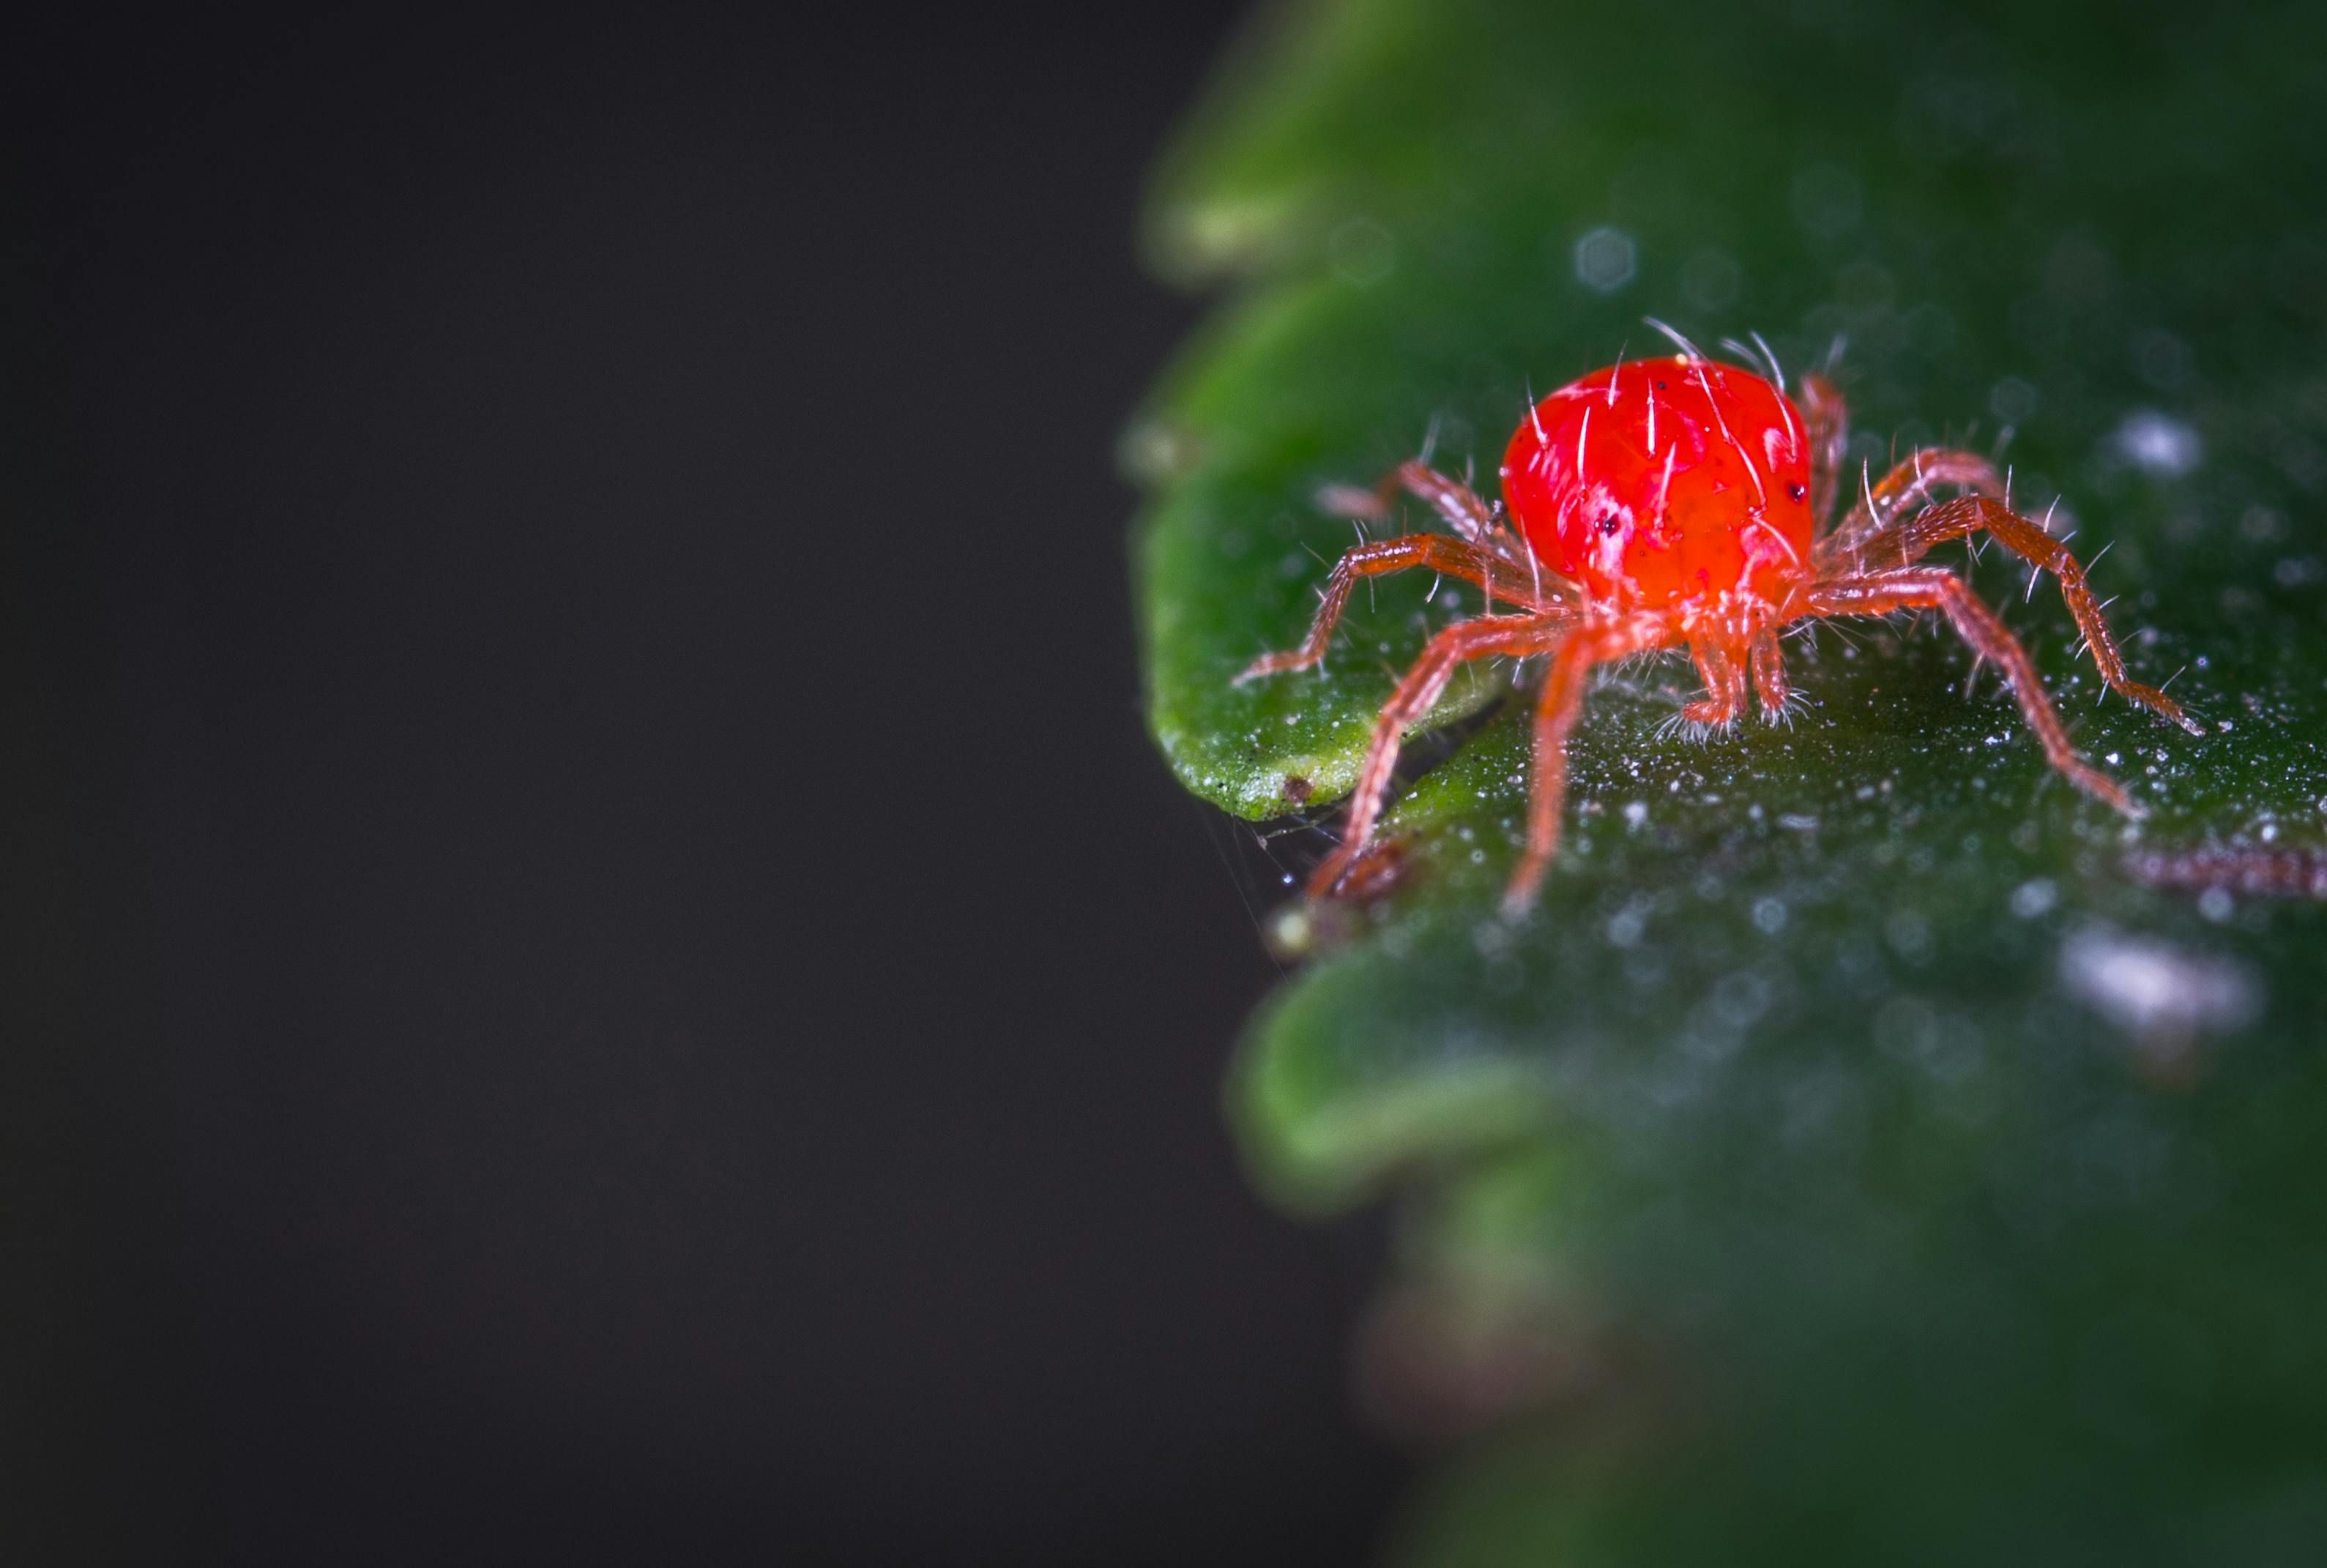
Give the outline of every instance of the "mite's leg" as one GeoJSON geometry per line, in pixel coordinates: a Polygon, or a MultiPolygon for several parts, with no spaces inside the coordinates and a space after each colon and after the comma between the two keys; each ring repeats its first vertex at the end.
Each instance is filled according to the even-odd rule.
{"type": "Polygon", "coordinates": [[[1578,630],[1568,637],[1554,654],[1539,703],[1534,742],[1527,846],[1507,888],[1502,908],[1508,917],[1518,918],[1530,908],[1559,840],[1566,780],[1565,743],[1579,715],[1588,677],[1593,666],[1673,641],[1671,627],[1660,617],[1647,614],[1578,630]]]}
{"type": "Polygon", "coordinates": [[[1954,488],[1982,496],[2002,498],[2005,482],[1990,461],[1972,453],[1944,449],[1921,449],[1894,467],[1879,482],[1867,484],[1862,473],[1860,494],[1830,536],[1820,541],[1815,553],[1818,568],[1827,576],[1870,572],[1911,564],[1912,556],[1900,558],[1894,551],[1900,526],[1942,489],[1954,488]]]}
{"type": "Polygon", "coordinates": [[[1427,714],[1461,663],[1483,657],[1542,653],[1568,624],[1564,615],[1480,617],[1446,627],[1435,636],[1378,713],[1370,742],[1351,796],[1341,845],[1313,873],[1307,888],[1312,898],[1329,894],[1364,848],[1384,805],[1405,730],[1427,714]]]}
{"type": "Polygon", "coordinates": [[[1741,716],[1745,705],[1746,674],[1718,643],[1699,639],[1690,644],[1691,657],[1708,693],[1706,697],[1683,705],[1682,717],[1690,722],[1712,725],[1727,725],[1741,716]]]}
{"type": "Polygon", "coordinates": [[[1353,586],[1358,579],[1423,566],[1477,584],[1495,598],[1537,611],[1557,608],[1556,602],[1538,597],[1528,573],[1478,546],[1431,533],[1359,545],[1345,552],[1331,572],[1309,633],[1297,649],[1264,655],[1237,677],[1237,684],[1276,673],[1305,667],[1322,659],[1353,586]]]}
{"type": "Polygon", "coordinates": [[[1807,421],[1812,479],[1810,501],[1814,525],[1822,530],[1833,516],[1843,458],[1848,438],[1847,408],[1839,388],[1827,378],[1814,372],[1804,375],[1800,383],[1801,402],[1807,421]]]}
{"type": "Polygon", "coordinates": [[[1392,502],[1401,490],[1429,504],[1457,535],[1475,544],[1496,530],[1496,518],[1491,506],[1465,484],[1437,472],[1421,460],[1407,460],[1390,471],[1370,490],[1353,486],[1328,485],[1320,490],[1316,499],[1321,508],[1335,515],[1374,521],[1386,517],[1392,502]]]}
{"type": "Polygon", "coordinates": [[[2041,527],[1986,496],[1975,494],[1921,510],[1880,543],[1880,553],[1901,565],[1911,563],[1939,544],[1984,530],[2037,570],[2052,572],[2060,583],[2061,593],[2107,686],[2199,736],[2206,733],[2202,726],[2186,716],[2180,705],[2158,689],[2128,679],[2123,656],[2089,586],[2084,569],[2062,543],[2051,537],[2041,527]]]}
{"type": "Polygon", "coordinates": [[[1766,722],[1776,724],[1789,711],[1790,690],[1775,630],[1765,630],[1755,637],[1750,647],[1751,677],[1766,722]]]}
{"type": "Polygon", "coordinates": [[[2052,766],[2081,789],[2131,817],[2143,814],[2117,782],[2078,757],[2024,649],[1991,609],[1973,593],[1966,582],[1950,572],[1926,567],[1843,579],[1817,585],[1808,593],[1808,613],[1820,616],[1879,615],[1899,610],[1934,608],[1942,611],[1978,657],[1994,662],[2006,676],[2026,719],[2052,766]]]}

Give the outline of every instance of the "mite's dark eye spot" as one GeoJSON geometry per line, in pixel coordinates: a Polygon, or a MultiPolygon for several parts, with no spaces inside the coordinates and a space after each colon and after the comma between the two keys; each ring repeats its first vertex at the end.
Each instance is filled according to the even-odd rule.
{"type": "Polygon", "coordinates": [[[1655,386],[1656,389],[1659,391],[1668,389],[1668,384],[1662,381],[1656,381],[1655,386]]]}
{"type": "Polygon", "coordinates": [[[1612,512],[1603,515],[1599,521],[1599,527],[1603,536],[1612,535],[1618,531],[1621,522],[1618,514],[1612,512]]]}
{"type": "Polygon", "coordinates": [[[1787,488],[1790,499],[1798,502],[1801,501],[1807,493],[1804,486],[1799,483],[1790,483],[1787,488]]]}

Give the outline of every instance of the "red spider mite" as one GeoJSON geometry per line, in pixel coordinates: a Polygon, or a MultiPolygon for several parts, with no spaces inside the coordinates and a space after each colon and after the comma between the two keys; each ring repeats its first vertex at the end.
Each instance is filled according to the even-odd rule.
{"type": "Polygon", "coordinates": [[[1708,694],[1682,710],[1688,721],[1725,727],[1743,714],[1749,677],[1766,719],[1783,714],[1790,693],[1777,635],[1800,619],[1939,610],[1977,654],[2003,670],[2050,762],[2076,786],[2132,817],[2141,814],[2120,784],[2078,757],[2023,645],[1954,571],[1914,565],[1935,546],[1984,531],[2038,569],[2052,573],[2107,686],[2196,734],[2204,733],[2163,692],[2132,681],[2077,560],[2040,525],[2010,509],[1995,466],[1973,453],[1936,448],[1915,451],[1832,522],[1848,426],[1843,397],[1825,377],[1805,375],[1798,407],[1764,349],[1772,378],[1708,359],[1675,333],[1681,354],[1598,369],[1532,405],[1510,439],[1500,471],[1504,504],[1495,505],[1419,460],[1401,463],[1371,492],[1329,487],[1320,504],[1354,517],[1382,517],[1401,490],[1428,504],[1456,537],[1425,532],[1357,546],[1333,566],[1308,635],[1299,649],[1258,658],[1238,682],[1317,664],[1358,579],[1421,566],[1480,585],[1488,611],[1439,630],[1380,709],[1338,846],[1309,880],[1311,898],[1334,894],[1367,845],[1383,809],[1403,732],[1426,714],[1463,660],[1543,655],[1549,664],[1537,706],[1526,848],[1507,888],[1505,911],[1519,916],[1530,907],[1560,835],[1567,742],[1594,665],[1686,643],[1708,694]]]}

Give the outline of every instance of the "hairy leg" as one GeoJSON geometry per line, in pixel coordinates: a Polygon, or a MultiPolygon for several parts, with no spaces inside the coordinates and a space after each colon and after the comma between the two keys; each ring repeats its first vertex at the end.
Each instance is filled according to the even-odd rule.
{"type": "Polygon", "coordinates": [[[1571,632],[1554,655],[1539,702],[1534,741],[1527,846],[1507,888],[1502,906],[1507,916],[1517,919],[1530,908],[1559,841],[1566,781],[1565,743],[1579,716],[1589,673],[1595,665],[1667,644],[1675,639],[1670,623],[1661,616],[1642,613],[1571,632]]]}
{"type": "Polygon", "coordinates": [[[1237,677],[1237,684],[1318,663],[1325,654],[1333,630],[1358,579],[1422,566],[1480,585],[1490,596],[1538,613],[1565,612],[1560,600],[1538,595],[1528,574],[1478,545],[1434,534],[1418,534],[1358,546],[1344,553],[1331,572],[1309,633],[1297,649],[1263,655],[1237,677]]]}
{"type": "Polygon", "coordinates": [[[1946,613],[1958,632],[1979,658],[1994,662],[2006,676],[2026,719],[2052,766],[2082,789],[2130,817],[2143,815],[2120,785],[2078,757],[2024,649],[1991,609],[1973,593],[1966,581],[1950,572],[1934,568],[1909,568],[1821,583],[1808,593],[1808,613],[1816,616],[1879,615],[1903,609],[1937,609],[1946,613]]]}
{"type": "Polygon", "coordinates": [[[1561,636],[1568,623],[1565,616],[1523,615],[1477,618],[1448,626],[1435,636],[1381,709],[1351,797],[1341,845],[1313,873],[1307,888],[1312,898],[1329,895],[1366,845],[1385,803],[1397,752],[1406,728],[1427,714],[1461,662],[1497,655],[1528,655],[1547,651],[1561,636]]]}
{"type": "Polygon", "coordinates": [[[1734,722],[1744,712],[1747,674],[1718,642],[1700,639],[1690,643],[1691,657],[1708,693],[1706,698],[1685,705],[1681,716],[1693,723],[1724,726],[1734,722]]]}
{"type": "Polygon", "coordinates": [[[1832,533],[1819,542],[1816,551],[1816,565],[1827,575],[1871,571],[1911,564],[1913,557],[1898,558],[1893,548],[1902,523],[1914,515],[1940,490],[1952,488],[1998,499],[2004,495],[2004,480],[1989,460],[1969,452],[1937,448],[1918,450],[1875,483],[1862,482],[1861,493],[1832,533]]]}
{"type": "Polygon", "coordinates": [[[2051,571],[2060,583],[2061,593],[2107,687],[2195,734],[2203,735],[2204,728],[2186,716],[2180,705],[2158,689],[2130,680],[2120,649],[2087,582],[2084,569],[2062,543],[2051,537],[2039,525],[1984,495],[1973,495],[1924,509],[1881,542],[1878,552],[1884,565],[1909,565],[1937,545],[1984,530],[2039,571],[2051,571]]]}
{"type": "Polygon", "coordinates": [[[1800,383],[1800,400],[1808,427],[1812,479],[1810,501],[1814,524],[1822,529],[1833,516],[1843,456],[1848,439],[1848,409],[1839,388],[1826,378],[1814,372],[1804,375],[1800,383]]]}
{"type": "Polygon", "coordinates": [[[1458,536],[1475,544],[1497,530],[1497,519],[1492,507],[1465,484],[1440,473],[1417,458],[1398,464],[1370,490],[1353,486],[1327,485],[1316,494],[1320,508],[1335,515],[1375,521],[1388,516],[1390,505],[1401,490],[1430,505],[1458,536]]]}
{"type": "Polygon", "coordinates": [[[1776,631],[1768,630],[1756,636],[1749,648],[1752,679],[1765,721],[1775,724],[1787,711],[1790,690],[1776,631]]]}

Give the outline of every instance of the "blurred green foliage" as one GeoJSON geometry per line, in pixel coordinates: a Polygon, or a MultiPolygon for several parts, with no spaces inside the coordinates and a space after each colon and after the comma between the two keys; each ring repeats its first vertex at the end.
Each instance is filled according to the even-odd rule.
{"type": "Polygon", "coordinates": [[[1649,314],[1707,342],[1759,330],[1795,366],[1844,337],[1856,463],[1933,438],[2005,449],[2020,507],[2067,513],[2142,678],[2174,681],[2210,733],[2196,741],[2100,695],[2056,595],[1991,552],[1972,574],[2030,643],[2083,749],[2131,785],[2153,815],[2131,827],[2051,776],[2005,693],[1930,627],[1867,622],[1789,645],[1809,712],[1693,743],[1661,730],[1695,680],[1678,658],[1621,672],[1594,693],[1575,750],[1567,838],[1535,916],[1514,926],[1494,913],[1525,802],[1524,714],[1492,671],[1455,688],[1433,722],[1482,715],[1452,758],[1420,778],[1387,825],[1409,848],[1397,887],[1331,933],[1255,1023],[1230,1090],[1257,1179],[1290,1206],[1316,1212],[1388,1196],[1402,1206],[1397,1271],[1365,1341],[1366,1395],[1393,1421],[1457,1435],[1396,1549],[1425,1563],[2304,1562],[2327,1554],[2327,907],[2131,873],[2192,853],[2301,872],[2327,860],[2327,11],[2316,6],[1539,5],[1353,0],[1276,13],[1256,28],[1160,173],[1149,239],[1175,279],[1235,286],[1133,428],[1126,450],[1152,490],[1136,545],[1152,727],[1191,789],[1255,819],[1346,792],[1374,709],[1434,627],[1470,608],[1425,578],[1360,593],[1326,672],[1230,687],[1253,655],[1295,642],[1348,528],[1309,504],[1321,481],[1369,481],[1437,427],[1441,464],[1491,471],[1526,394],[1657,344],[1649,314]]]}

